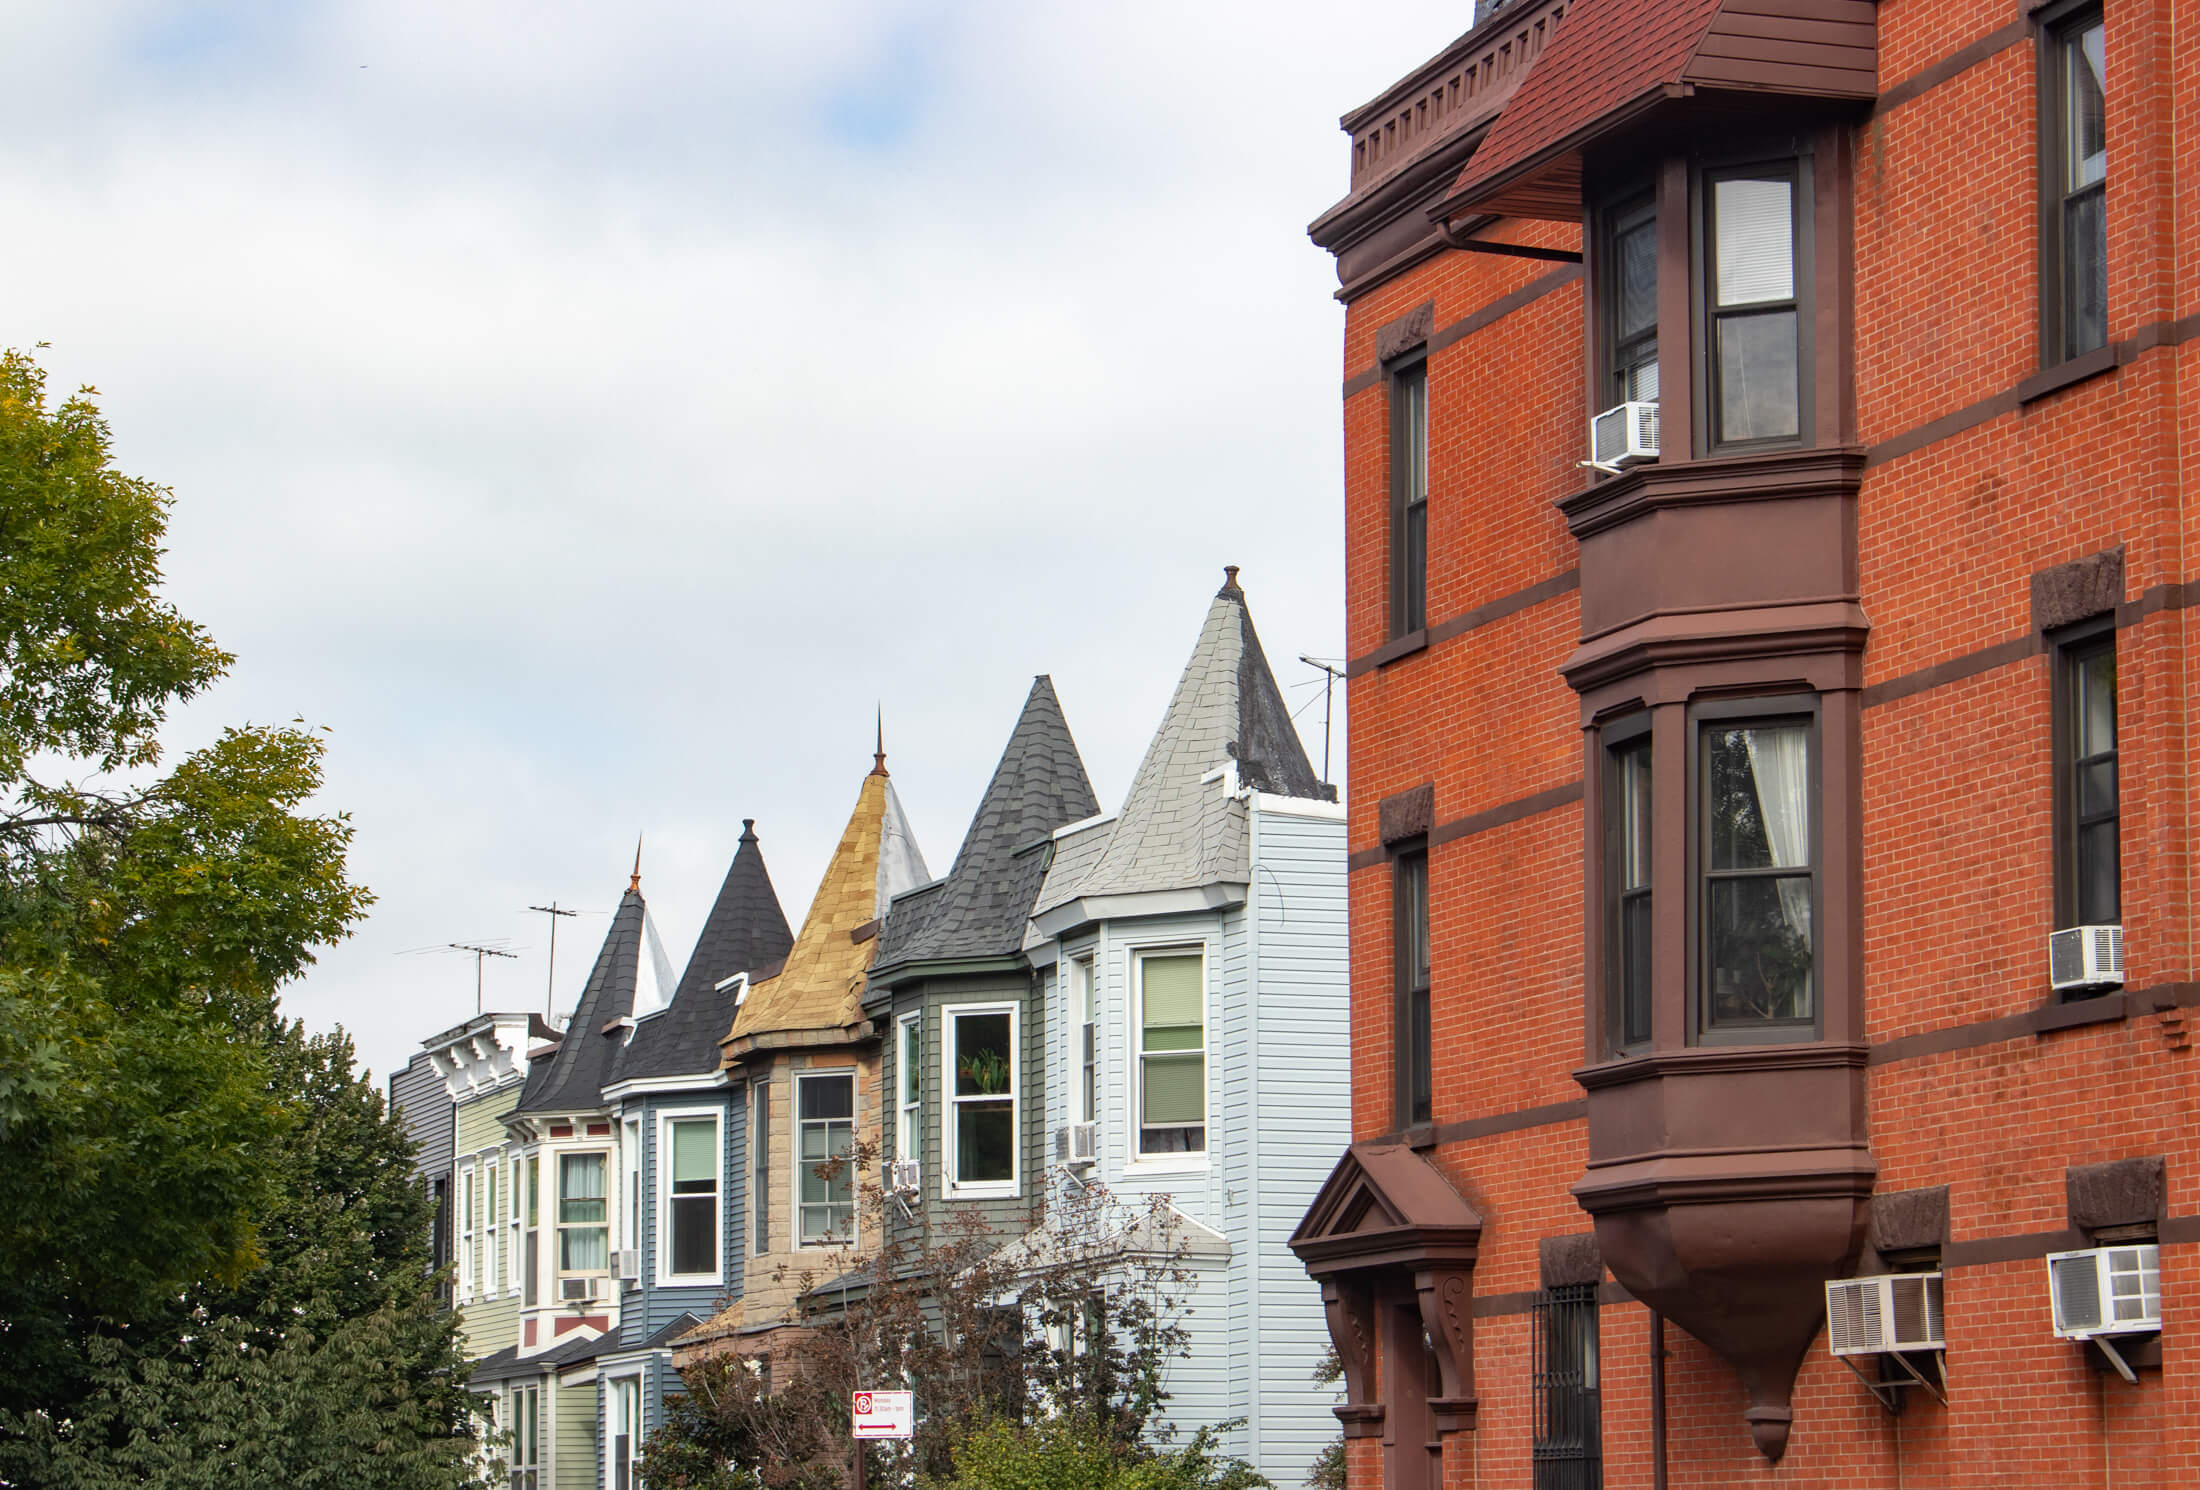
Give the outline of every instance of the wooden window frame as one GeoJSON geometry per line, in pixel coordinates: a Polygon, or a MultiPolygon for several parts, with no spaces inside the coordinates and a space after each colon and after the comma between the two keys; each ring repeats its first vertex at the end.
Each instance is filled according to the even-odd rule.
{"type": "MultiPolygon", "coordinates": [[[[1691,1044],[1712,1046],[1823,1041],[1826,1018],[1825,811],[1822,712],[1817,694],[1798,692],[1696,702],[1688,709],[1688,908],[1689,922],[1688,1031],[1691,1044]],[[1811,810],[1809,864],[1812,941],[1811,1015],[1808,1020],[1764,1021],[1752,1024],[1713,1025],[1709,1015],[1709,940],[1711,907],[1709,859],[1708,727],[1776,726],[1802,724],[1807,730],[1807,773],[1811,810]]],[[[1725,871],[1720,877],[1742,877],[1741,871],[1725,871]]]]}
{"type": "Polygon", "coordinates": [[[725,1254],[724,1236],[726,1132],[725,1114],[716,1106],[689,1106],[658,1110],[655,1137],[657,1163],[655,1221],[657,1242],[654,1279],[662,1286],[718,1285],[723,1282],[725,1254]],[[673,1210],[677,1198],[695,1198],[693,1191],[684,1197],[675,1196],[673,1128],[681,1122],[711,1121],[714,1131],[712,1181],[712,1267],[703,1273],[674,1271],[673,1210]]]}
{"type": "Polygon", "coordinates": [[[895,1022],[895,1107],[896,1123],[893,1158],[901,1162],[920,1161],[922,1152],[923,1058],[923,1013],[921,1009],[898,1016],[895,1022]],[[913,1095],[908,1088],[912,1075],[917,1084],[913,1095]]]}
{"type": "MultiPolygon", "coordinates": [[[[1618,241],[1627,233],[1646,226],[1651,234],[1656,276],[1661,285],[1669,269],[1660,250],[1657,194],[1654,190],[1630,192],[1599,210],[1597,285],[1598,366],[1600,389],[1595,402],[1599,412],[1630,399],[1625,389],[1619,280],[1621,264],[1618,241]]],[[[1661,391],[1667,366],[1654,302],[1649,338],[1659,364],[1661,391]]]]}
{"type": "MultiPolygon", "coordinates": [[[[2063,628],[2050,637],[2054,847],[2053,854],[2054,901],[2053,919],[2056,930],[2082,924],[2079,900],[2079,871],[2078,834],[2082,825],[2075,780],[2078,771],[2077,738],[2081,723],[2076,706],[2076,674],[2083,663],[2104,652],[2117,657],[2116,619],[2110,614],[2063,628]]],[[[2119,863],[2117,921],[2102,924],[2122,924],[2121,744],[2123,733],[2120,676],[2115,747],[2109,754],[2115,763],[2117,778],[2115,811],[2096,819],[2116,822],[2119,863]]]]}
{"type": "Polygon", "coordinates": [[[1014,1197],[1021,1193],[1023,1177],[1023,1107],[1021,1006],[1012,1001],[995,1000],[943,1006],[941,1012],[942,1167],[945,1196],[961,1199],[1014,1197]],[[1011,1173],[1006,1181],[964,1180],[960,1173],[960,1123],[963,1106],[979,1102],[997,1102],[1000,1094],[962,1095],[956,1091],[957,1025],[962,1018],[1004,1015],[1008,1018],[1010,1075],[1011,1173]]]}
{"type": "Polygon", "coordinates": [[[770,1108],[772,1081],[760,1077],[750,1083],[752,1110],[749,1139],[752,1156],[752,1171],[749,1198],[753,1213],[752,1255],[764,1255],[770,1252],[771,1128],[770,1108]]]}
{"type": "MultiPolygon", "coordinates": [[[[1129,1020],[1128,1043],[1133,1071],[1127,1129],[1128,1163],[1134,1172],[1205,1169],[1215,1146],[1216,1125],[1213,1099],[1213,1040],[1210,951],[1205,941],[1144,944],[1130,949],[1131,997],[1127,1000],[1129,1020]],[[1144,1152],[1141,1145],[1144,1125],[1143,1089],[1147,1054],[1143,1044],[1144,964],[1149,957],[1195,956],[1200,960],[1201,1016],[1201,1044],[1197,1052],[1202,1061],[1202,1138],[1199,1150],[1144,1152]]],[[[1160,1054],[1183,1055],[1196,1052],[1173,1051],[1160,1054]]]]}
{"type": "Polygon", "coordinates": [[[1604,1049],[1609,1056],[1622,1059],[1651,1047],[1655,1023],[1656,993],[1654,972],[1641,997],[1642,1033],[1631,1039],[1628,1031],[1625,944],[1625,915],[1629,898],[1638,894],[1651,903],[1651,937],[1655,945],[1655,872],[1646,885],[1632,889],[1623,883],[1628,823],[1623,809],[1621,757],[1639,751],[1650,753],[1651,820],[1649,858],[1655,864],[1656,831],[1655,805],[1658,795],[1652,718],[1646,710],[1625,715],[1598,729],[1602,792],[1599,880],[1603,909],[1604,1049]]]}
{"type": "Polygon", "coordinates": [[[1414,838],[1394,849],[1392,879],[1394,1044],[1393,1049],[1395,1121],[1401,1131],[1433,1122],[1432,968],[1427,982],[1419,982],[1415,940],[1431,941],[1428,847],[1425,838],[1414,838]]]}
{"type": "Polygon", "coordinates": [[[552,1219],[556,1277],[604,1277],[612,1273],[612,1235],[617,1209],[611,1186],[611,1156],[608,1146],[557,1150],[553,1170],[555,1189],[552,1219]],[[600,1200],[606,1210],[601,1222],[565,1221],[562,1212],[567,1198],[565,1188],[565,1165],[568,1160],[588,1157],[601,1158],[604,1168],[604,1194],[599,1197],[582,1197],[600,1200]],[[604,1234],[604,1265],[599,1268],[566,1268],[563,1242],[566,1231],[582,1231],[600,1229],[604,1234]]]}
{"type": "MultiPolygon", "coordinates": [[[[2065,281],[2069,253],[2063,227],[2064,205],[2079,193],[2064,191],[2067,139],[2064,84],[2065,48],[2071,37],[2097,23],[2103,26],[2105,51],[2105,12],[2101,0],[2062,0],[2036,11],[2038,112],[2039,362],[2041,369],[2055,368],[2090,354],[2104,353],[2107,347],[2105,299],[2101,340],[2082,347],[2071,344],[2065,281]]],[[[2106,175],[2099,188],[2103,197],[2103,257],[2106,261],[2106,175]]]]}
{"type": "Polygon", "coordinates": [[[841,1120],[832,1118],[804,1119],[800,1108],[804,1086],[844,1080],[849,1088],[849,1129],[851,1152],[860,1128],[859,1094],[854,1067],[795,1072],[791,1084],[790,1136],[792,1143],[792,1251],[848,1252],[856,1245],[860,1230],[857,1186],[851,1158],[848,1167],[847,1233],[844,1238],[828,1230],[821,1240],[805,1241],[803,1209],[836,1206],[831,1200],[805,1201],[802,1194],[805,1177],[813,1178],[818,1165],[804,1162],[801,1143],[806,1124],[831,1124],[841,1120]]]}
{"type": "Polygon", "coordinates": [[[1429,446],[1431,405],[1427,355],[1425,345],[1384,367],[1389,428],[1388,459],[1390,482],[1389,568],[1390,636],[1401,637],[1426,629],[1429,544],[1429,446]],[[1418,449],[1413,448],[1408,404],[1402,391],[1417,384],[1420,394],[1420,424],[1418,449]],[[1420,523],[1418,554],[1409,553],[1408,528],[1417,507],[1420,523]],[[1419,466],[1419,499],[1413,495],[1414,466],[1419,466]]]}
{"type": "MultiPolygon", "coordinates": [[[[1810,446],[1815,443],[1815,324],[1819,302],[1816,283],[1814,191],[1811,153],[1799,139],[1738,154],[1698,153],[1691,161],[1690,259],[1688,270],[1692,306],[1689,365],[1697,446],[1708,458],[1810,446]],[[1724,439],[1718,415],[1719,394],[1717,324],[1722,315],[1763,314],[1773,302],[1722,312],[1716,303],[1716,183],[1732,179],[1768,179],[1784,170],[1791,188],[1792,311],[1795,318],[1797,431],[1794,435],[1744,439],[1724,439]]],[[[1660,261],[1661,280],[1669,267],[1660,261]]]]}

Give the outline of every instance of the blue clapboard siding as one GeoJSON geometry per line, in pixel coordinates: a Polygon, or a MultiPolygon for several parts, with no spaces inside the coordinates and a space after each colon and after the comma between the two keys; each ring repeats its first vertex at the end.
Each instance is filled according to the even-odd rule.
{"type": "Polygon", "coordinates": [[[741,1293],[745,1250],[740,1244],[745,1207],[747,1105],[744,1086],[706,1087],[693,1092],[653,1093],[626,1101],[619,1121],[638,1116],[641,1120],[642,1217],[641,1221],[642,1287],[623,1292],[620,1313],[621,1340],[632,1343],[650,1338],[685,1311],[707,1320],[727,1301],[741,1293]],[[659,1150],[660,1118],[667,1113],[696,1113],[699,1109],[715,1113],[721,1122],[720,1215],[721,1283],[672,1286],[658,1283],[660,1207],[663,1174],[659,1150]]]}

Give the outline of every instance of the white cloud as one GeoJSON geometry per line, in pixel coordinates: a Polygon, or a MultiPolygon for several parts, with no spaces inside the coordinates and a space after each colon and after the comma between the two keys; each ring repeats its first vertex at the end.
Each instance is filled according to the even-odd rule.
{"type": "MultiPolygon", "coordinates": [[[[0,67],[0,189],[21,213],[1,252],[0,342],[50,341],[55,384],[98,383],[124,468],[176,486],[169,590],[241,658],[235,676],[177,724],[183,742],[234,719],[305,717],[333,727],[328,804],[354,814],[357,872],[382,898],[371,920],[287,998],[310,1021],[347,1023],[378,1071],[470,1009],[472,968],[401,948],[505,935],[530,949],[486,974],[492,1000],[515,1007],[541,998],[544,902],[609,908],[645,830],[644,887],[682,959],[746,817],[755,817],[789,918],[798,919],[869,761],[873,705],[883,703],[895,777],[935,869],[945,869],[1033,672],[1051,671],[1104,802],[1122,791],[1226,563],[1242,563],[1256,618],[1294,705],[1319,698],[1294,654],[1341,650],[1340,318],[1330,268],[1303,226],[1344,189],[1343,113],[1466,27],[1467,5],[1408,4],[1372,31],[1318,5],[567,4],[364,0],[357,5],[70,5],[24,16],[0,67]]],[[[577,992],[602,921],[560,934],[560,999],[577,992]]],[[[1300,722],[1318,757],[1318,700],[1300,722]]]]}

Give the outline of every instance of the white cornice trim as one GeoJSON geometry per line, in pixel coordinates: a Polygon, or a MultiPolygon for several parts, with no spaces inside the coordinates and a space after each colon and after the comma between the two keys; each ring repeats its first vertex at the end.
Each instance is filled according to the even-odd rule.
{"type": "Polygon", "coordinates": [[[714,1073],[645,1078],[631,1078],[602,1087],[601,1095],[608,1104],[630,1096],[683,1091],[718,1091],[731,1085],[730,1075],[722,1068],[714,1073]]]}
{"type": "Polygon", "coordinates": [[[1251,795],[1256,809],[1265,814],[1329,821],[1343,822],[1347,820],[1347,806],[1342,802],[1331,802],[1256,792],[1251,795]]]}
{"type": "Polygon", "coordinates": [[[1043,937],[1055,939],[1078,925],[1105,920],[1134,919],[1205,912],[1233,908],[1246,902],[1247,881],[1219,881],[1201,886],[1172,890],[1081,896],[1053,908],[1034,918],[1032,923],[1043,937]]]}

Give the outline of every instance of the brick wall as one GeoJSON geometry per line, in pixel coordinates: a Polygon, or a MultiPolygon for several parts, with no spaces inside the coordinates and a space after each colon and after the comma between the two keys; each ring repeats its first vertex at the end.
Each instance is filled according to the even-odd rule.
{"type": "MultiPolygon", "coordinates": [[[[2011,392],[2037,369],[2036,50],[2027,36],[1858,126],[1854,203],[1857,424],[1873,456],[1858,503],[1858,585],[1872,629],[1865,657],[1863,842],[1867,1032],[1875,1046],[2036,1010],[2048,1002],[2043,947],[2052,923],[2049,662],[2036,652],[1934,687],[1887,686],[2030,634],[2030,576],[2045,567],[2122,545],[2127,602],[2194,578],[2187,493],[2200,414],[2200,41],[2190,3],[2109,3],[2111,342],[2171,335],[2111,371],[2018,407],[2011,392]]],[[[2163,1245],[2164,1366],[2130,1387],[2050,1335],[2044,1266],[2036,1256],[1950,1267],[1947,1284],[1949,1399],[1888,1416],[1819,1341],[1805,1361],[1786,1458],[1768,1466],[1738,1427],[1744,1396],[1729,1366],[1677,1328],[1667,1330],[1671,1485],[2163,1487],[2199,1484],[2200,1245],[2171,1236],[2163,1245]]],[[[1952,1241],[1961,1244],[2064,1231],[2066,1165],[2165,1154],[2170,1218],[2200,1216],[2200,1073],[2183,1031],[2191,1010],[1987,1039],[1935,1055],[1884,1047],[1869,1072],[1871,1136],[1882,1191],[1947,1184],[1952,1241]]],[[[1581,1098],[1570,1072],[1583,1062],[1583,816],[1576,802],[1437,844],[1430,853],[1436,1124],[1484,1123],[1581,1098]]],[[[1575,546],[1554,504],[1584,485],[1584,287],[1561,276],[1547,293],[1431,354],[1428,615],[1432,626],[1571,571],[1575,546]]],[[[1575,596],[1565,592],[1351,679],[1352,849],[1376,848],[1381,798],[1432,782],[1435,824],[1454,823],[1581,780],[1579,704],[1557,671],[1580,637],[1575,596]]],[[[2171,604],[2125,626],[2118,639],[2124,918],[2133,990],[2194,980],[2190,612],[2171,604]]],[[[1553,275],[1549,264],[1449,251],[1352,302],[1345,337],[1346,528],[1349,650],[1360,658],[1388,640],[1387,395],[1373,368],[1378,328],[1428,301],[1442,329],[1553,275]]],[[[1537,1239],[1590,1229],[1568,1192],[1587,1154],[1583,1122],[1562,1112],[1526,1127],[1440,1142],[1431,1156],[1486,1217],[1475,1288],[1483,1299],[1537,1288],[1537,1239]]],[[[1364,1139],[1393,1131],[1390,868],[1366,862],[1352,874],[1354,1133],[1364,1139]]],[[[1480,1426],[1448,1451],[1448,1487],[1528,1486],[1530,1315],[1501,1311],[1476,1323],[1480,1426]]],[[[1648,1311],[1623,1301],[1602,1309],[1605,1484],[1649,1484],[1648,1311]]],[[[2018,20],[2007,0],[1887,0],[1877,7],[1883,90],[2018,20]]],[[[1572,248],[1574,228],[1511,222],[1501,237],[1572,248]]],[[[1379,1446],[1357,1440],[1348,1457],[1355,1488],[1380,1484],[1379,1446]]]]}

